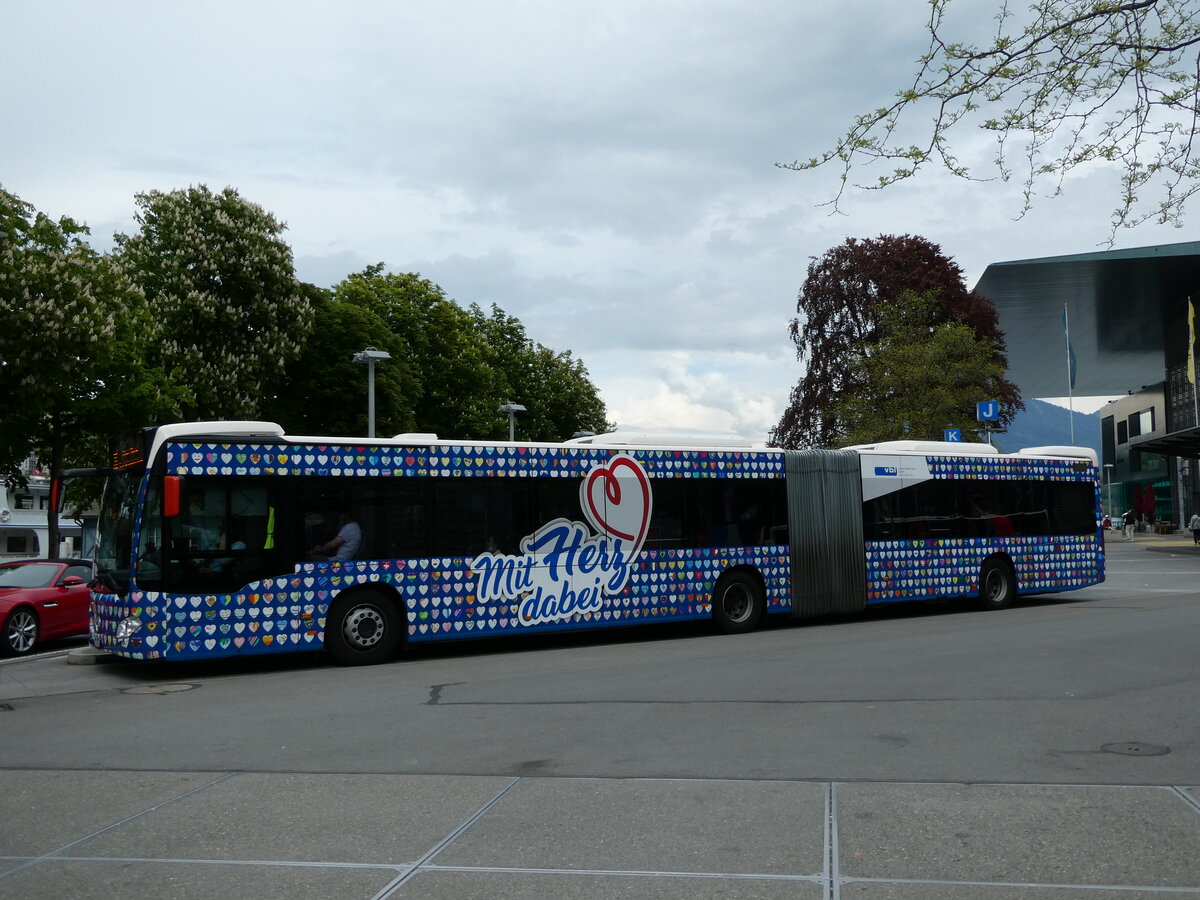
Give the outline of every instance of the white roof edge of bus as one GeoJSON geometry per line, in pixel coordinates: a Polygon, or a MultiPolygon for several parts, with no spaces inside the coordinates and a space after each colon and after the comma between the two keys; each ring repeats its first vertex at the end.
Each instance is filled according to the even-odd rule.
{"type": "Polygon", "coordinates": [[[261,421],[218,421],[199,421],[168,424],[160,426],[155,431],[152,446],[149,450],[149,459],[154,459],[160,447],[167,441],[190,435],[212,436],[211,435],[248,437],[261,436],[273,438],[280,438],[284,436],[284,429],[277,423],[261,421]]]}
{"type": "Polygon", "coordinates": [[[693,433],[615,432],[572,439],[561,442],[481,441],[442,439],[435,433],[414,432],[397,434],[390,437],[322,436],[288,435],[278,423],[254,421],[204,421],[169,424],[157,427],[155,449],[166,441],[193,435],[261,436],[304,443],[327,442],[340,444],[369,442],[382,443],[439,444],[470,446],[592,446],[607,448],[642,447],[661,449],[687,448],[692,449],[733,450],[753,449],[753,441],[734,435],[693,433]]]}
{"type": "Polygon", "coordinates": [[[261,434],[282,437],[285,430],[277,423],[261,421],[198,421],[160,425],[156,432],[169,439],[181,434],[223,434],[252,435],[261,434]]]}
{"type": "MultiPolygon", "coordinates": [[[[992,445],[981,443],[961,443],[907,440],[898,440],[865,445],[858,445],[846,448],[857,451],[936,453],[946,455],[1005,455],[992,445]]],[[[1088,459],[1095,465],[1099,463],[1095,452],[1092,448],[1064,445],[1048,445],[1022,448],[1011,456],[1028,456],[1061,459],[1088,459]]]]}
{"type": "Polygon", "coordinates": [[[1066,445],[1049,445],[1045,446],[1029,447],[1020,449],[1017,455],[1059,458],[1082,458],[1089,459],[1094,465],[1098,464],[1097,454],[1092,448],[1066,445]]]}
{"type": "Polygon", "coordinates": [[[745,449],[753,447],[753,441],[736,435],[712,434],[685,432],[620,431],[574,438],[562,443],[574,446],[597,446],[612,447],[616,446],[745,449]]]}
{"type": "Polygon", "coordinates": [[[905,452],[934,453],[946,455],[1000,455],[1000,451],[992,445],[983,443],[967,443],[907,440],[895,440],[871,444],[857,445],[845,448],[858,451],[905,452]]]}

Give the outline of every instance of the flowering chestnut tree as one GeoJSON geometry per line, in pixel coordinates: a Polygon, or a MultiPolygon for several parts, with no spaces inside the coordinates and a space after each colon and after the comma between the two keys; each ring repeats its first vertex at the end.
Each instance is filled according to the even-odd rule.
{"type": "MultiPolygon", "coordinates": [[[[22,483],[21,463],[34,455],[53,478],[70,465],[92,465],[104,458],[107,439],[116,431],[145,424],[174,413],[185,396],[154,367],[144,363],[148,348],[156,342],[161,330],[141,293],[112,258],[96,252],[85,240],[89,230],[68,218],[52,219],[0,187],[0,301],[0,475],[7,484],[22,483]]],[[[57,548],[57,515],[49,510],[50,545],[41,552],[55,553],[57,548]]]]}
{"type": "Polygon", "coordinates": [[[136,196],[140,229],[135,235],[115,235],[117,256],[144,294],[154,316],[161,324],[163,338],[150,363],[161,366],[171,380],[187,388],[192,397],[182,410],[185,418],[202,420],[256,417],[267,385],[298,353],[312,325],[311,303],[296,281],[291,248],[280,237],[286,225],[229,186],[217,194],[201,185],[170,192],[151,191],[136,196]]]}

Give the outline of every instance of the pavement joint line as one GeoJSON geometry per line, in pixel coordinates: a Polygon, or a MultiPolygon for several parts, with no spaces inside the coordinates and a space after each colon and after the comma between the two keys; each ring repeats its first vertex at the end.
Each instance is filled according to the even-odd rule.
{"type": "Polygon", "coordinates": [[[0,667],[6,667],[23,663],[28,663],[37,661],[54,659],[67,656],[71,651],[69,650],[60,650],[56,651],[51,651],[32,653],[16,657],[0,658],[0,667]]]}
{"type": "Polygon", "coordinates": [[[827,880],[823,875],[786,874],[778,873],[749,873],[654,870],[567,869],[539,867],[458,866],[424,865],[419,870],[427,873],[444,872],[555,875],[621,877],[638,878],[653,878],[759,880],[790,882],[823,883],[827,880]]]}
{"type": "MultiPolygon", "coordinates": [[[[840,785],[890,785],[914,787],[965,786],[980,787],[1039,788],[1062,788],[1071,789],[1104,788],[1135,790],[1160,790],[1176,793],[1192,788],[1153,782],[1121,782],[1010,781],[959,779],[938,780],[924,779],[872,778],[776,777],[764,778],[732,777],[725,778],[709,776],[691,777],[649,775],[637,776],[566,775],[511,776],[521,781],[554,781],[647,782],[743,784],[822,785],[832,783],[840,785]]],[[[228,773],[213,784],[230,777],[244,775],[287,776],[300,775],[319,777],[348,775],[361,776],[383,776],[395,778],[500,778],[504,773],[480,774],[476,772],[442,771],[413,771],[365,770],[348,772],[316,770],[307,768],[287,769],[262,769],[241,769],[228,773]]],[[[0,765],[0,773],[25,772],[45,773],[66,772],[94,774],[121,773],[144,774],[195,774],[215,769],[161,768],[106,768],[86,766],[42,766],[23,764],[19,765],[0,765]]],[[[192,790],[198,791],[209,785],[202,785],[192,790]]]]}
{"type": "Polygon", "coordinates": [[[1196,812],[1200,814],[1200,800],[1188,793],[1187,789],[1181,786],[1174,786],[1169,788],[1175,793],[1196,812]]]}
{"type": "Polygon", "coordinates": [[[228,859],[153,857],[61,856],[52,856],[53,861],[95,863],[148,864],[175,864],[283,868],[313,868],[383,870],[398,871],[414,867],[409,863],[364,863],[336,861],[228,859]]]}
{"type": "Polygon", "coordinates": [[[235,776],[236,772],[228,772],[223,775],[208,782],[109,825],[83,837],[62,846],[55,850],[37,857],[31,858],[25,863],[5,872],[0,872],[0,880],[46,860],[57,858],[66,851],[85,842],[143,817],[149,814],[223,782],[235,776]]]}
{"type": "MultiPolygon", "coordinates": [[[[711,872],[593,869],[569,869],[534,867],[409,865],[405,864],[172,858],[54,856],[52,861],[136,864],[175,864],[250,867],[254,866],[288,868],[331,868],[361,870],[406,870],[402,873],[410,878],[416,874],[446,872],[485,874],[545,875],[587,877],[655,878],[792,882],[822,884],[836,892],[841,884],[928,885],[955,887],[995,887],[1067,890],[1154,893],[1181,895],[1200,895],[1200,887],[1161,885],[1122,885],[1118,884],[967,880],[841,876],[833,881],[822,875],[783,874],[779,873],[711,872]]],[[[387,890],[395,890],[390,884],[387,890]]]]}
{"type": "Polygon", "coordinates": [[[837,789],[837,782],[828,782],[826,786],[825,797],[826,809],[825,824],[825,849],[826,853],[825,864],[825,896],[831,900],[840,900],[840,870],[839,859],[840,855],[837,789]]]}
{"type": "Polygon", "coordinates": [[[521,777],[513,777],[507,785],[453,831],[437,843],[428,851],[408,870],[400,874],[376,894],[373,900],[384,900],[413,877],[425,865],[466,831],[521,782],[521,777]]]}

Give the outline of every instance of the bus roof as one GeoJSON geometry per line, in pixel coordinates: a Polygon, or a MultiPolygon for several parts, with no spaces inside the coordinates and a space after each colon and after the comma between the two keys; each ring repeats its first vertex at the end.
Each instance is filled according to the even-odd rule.
{"type": "Polygon", "coordinates": [[[865,445],[858,445],[848,448],[858,452],[905,453],[951,456],[990,456],[1039,457],[1059,459],[1085,459],[1098,466],[1098,456],[1092,448],[1066,445],[1051,445],[1022,448],[1011,454],[1004,454],[991,444],[901,440],[865,445]]]}
{"type": "Polygon", "coordinates": [[[848,448],[859,452],[868,451],[878,451],[890,453],[900,452],[945,455],[1000,455],[1000,451],[991,444],[926,441],[914,440],[896,440],[870,444],[853,446],[848,448]]]}
{"type": "Polygon", "coordinates": [[[502,446],[509,444],[525,446],[587,446],[601,448],[689,449],[723,451],[753,449],[753,443],[747,439],[732,435],[685,432],[654,432],[626,431],[584,436],[561,442],[491,441],[444,439],[435,433],[421,432],[402,433],[387,437],[289,435],[278,423],[255,421],[201,421],[163,425],[155,429],[149,459],[167,442],[197,438],[207,442],[246,441],[347,444],[360,444],[367,441],[381,445],[423,445],[502,446]]]}
{"type": "MultiPolygon", "coordinates": [[[[443,440],[435,433],[405,433],[386,438],[367,438],[352,436],[308,436],[288,435],[278,423],[260,421],[204,421],[163,425],[156,429],[149,459],[165,442],[195,437],[210,441],[232,440],[289,441],[304,443],[358,443],[369,440],[382,445],[395,444],[419,445],[448,444],[470,446],[500,446],[510,443],[505,441],[481,441],[443,440]]],[[[604,448],[692,449],[696,450],[733,451],[753,449],[754,443],[734,435],[688,432],[621,431],[580,437],[562,442],[514,442],[524,446],[586,446],[604,448]]],[[[843,448],[860,453],[874,453],[955,456],[1000,456],[1004,454],[991,444],[904,440],[896,440],[843,448]]],[[[1097,454],[1091,448],[1059,445],[1022,448],[1011,456],[1084,459],[1098,466],[1097,454]]],[[[784,452],[776,448],[757,448],[763,452],[784,452]]]]}

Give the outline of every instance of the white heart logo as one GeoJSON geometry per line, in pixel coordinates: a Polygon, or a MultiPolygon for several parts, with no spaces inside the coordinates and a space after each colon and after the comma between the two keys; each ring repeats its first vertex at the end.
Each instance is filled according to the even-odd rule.
{"type": "Polygon", "coordinates": [[[618,456],[607,465],[598,465],[590,471],[581,486],[581,506],[585,515],[596,530],[631,543],[630,553],[636,555],[644,540],[652,512],[652,495],[648,475],[636,460],[628,456],[618,456]]]}

